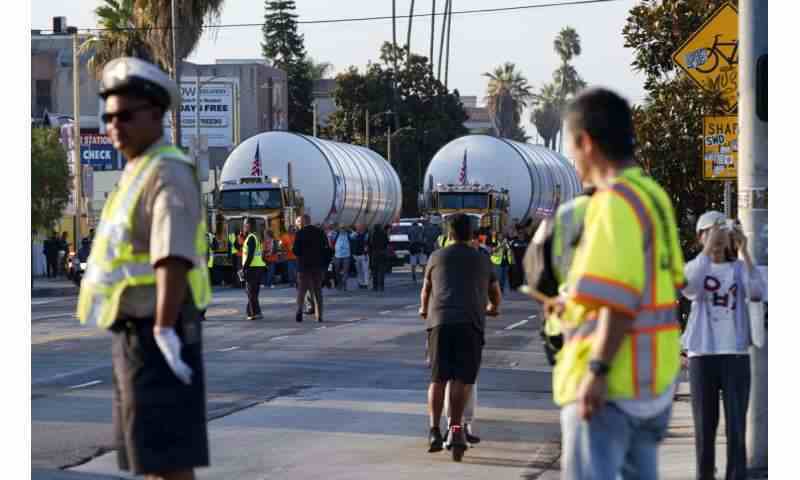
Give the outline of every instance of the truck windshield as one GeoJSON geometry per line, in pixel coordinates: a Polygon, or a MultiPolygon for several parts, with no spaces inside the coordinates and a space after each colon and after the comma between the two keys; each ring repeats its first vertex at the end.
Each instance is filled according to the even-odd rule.
{"type": "Polygon", "coordinates": [[[484,209],[488,208],[488,193],[439,193],[439,208],[444,209],[484,209]]]}
{"type": "Polygon", "coordinates": [[[239,190],[225,191],[221,192],[221,208],[228,210],[247,210],[270,209],[278,209],[282,207],[281,194],[281,189],[261,189],[257,190],[239,190]]]}

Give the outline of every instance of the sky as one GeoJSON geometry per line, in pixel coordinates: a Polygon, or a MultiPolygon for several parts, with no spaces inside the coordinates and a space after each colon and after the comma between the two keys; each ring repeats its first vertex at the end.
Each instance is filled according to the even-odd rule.
{"type": "MultiPolygon", "coordinates": [[[[507,12],[452,15],[448,87],[458,89],[461,95],[477,95],[480,103],[485,94],[488,79],[481,75],[508,61],[514,62],[536,90],[550,80],[559,60],[553,49],[553,39],[564,26],[573,26],[580,36],[583,52],[572,63],[588,84],[610,87],[635,103],[643,99],[643,76],[632,70],[633,51],[625,48],[621,32],[631,8],[639,2],[635,0],[620,0],[607,3],[540,8],[507,12]]],[[[318,61],[331,62],[339,73],[352,65],[363,69],[370,60],[378,61],[380,44],[392,38],[392,20],[300,25],[299,30],[304,35],[307,52],[318,61]]],[[[207,30],[188,61],[213,64],[216,59],[260,58],[262,35],[260,26],[237,27],[207,30]]],[[[392,15],[392,0],[297,0],[299,21],[392,15]]],[[[95,9],[102,0],[32,0],[31,29],[51,29],[53,16],[66,16],[69,25],[84,28],[96,27],[95,9]]],[[[219,25],[263,23],[264,2],[257,0],[226,0],[219,25]]],[[[453,11],[561,2],[565,0],[453,0],[453,11]]],[[[430,40],[430,16],[413,19],[411,46],[416,53],[428,56],[430,40]]],[[[398,18],[397,27],[398,44],[404,43],[408,27],[407,18],[398,18]]],[[[415,13],[431,12],[432,1],[420,0],[415,2],[415,13]]],[[[411,0],[396,0],[397,14],[407,16],[411,0]]],[[[437,17],[435,49],[437,57],[442,17],[437,17]]],[[[523,125],[530,135],[535,131],[526,112],[523,118],[523,125]]],[[[443,11],[445,0],[437,0],[437,11],[443,11]]]]}

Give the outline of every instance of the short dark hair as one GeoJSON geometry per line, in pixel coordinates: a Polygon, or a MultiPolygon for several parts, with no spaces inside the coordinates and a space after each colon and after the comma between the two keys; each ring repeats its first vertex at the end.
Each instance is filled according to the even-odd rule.
{"type": "Polygon", "coordinates": [[[584,91],[571,101],[565,116],[568,124],[573,132],[585,131],[598,146],[603,153],[613,162],[618,162],[626,160],[634,154],[634,132],[631,109],[627,101],[619,95],[607,89],[601,88],[592,88],[584,91]]]}
{"type": "Polygon", "coordinates": [[[251,228],[255,228],[256,226],[256,219],[253,217],[248,217],[246,220],[246,224],[250,226],[251,228]]]}
{"type": "Polygon", "coordinates": [[[465,242],[472,239],[472,224],[468,215],[462,213],[458,213],[450,216],[450,225],[454,240],[460,242],[465,242]]]}

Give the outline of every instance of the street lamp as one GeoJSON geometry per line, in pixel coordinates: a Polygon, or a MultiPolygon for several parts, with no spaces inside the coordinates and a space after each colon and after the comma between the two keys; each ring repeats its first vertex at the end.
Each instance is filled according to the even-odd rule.
{"type": "MultiPolygon", "coordinates": [[[[370,148],[370,139],[369,128],[371,120],[376,117],[383,115],[392,115],[395,113],[390,110],[385,110],[387,111],[377,113],[371,116],[369,115],[369,111],[367,108],[366,113],[366,136],[365,134],[366,141],[366,148],[370,148]]],[[[391,130],[391,126],[389,126],[389,130],[391,130]]]]}

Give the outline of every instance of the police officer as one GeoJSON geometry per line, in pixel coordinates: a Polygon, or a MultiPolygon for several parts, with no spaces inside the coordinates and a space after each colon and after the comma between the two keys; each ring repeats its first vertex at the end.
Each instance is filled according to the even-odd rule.
{"type": "Polygon", "coordinates": [[[114,146],[129,159],[117,187],[105,204],[80,292],[78,315],[82,323],[92,322],[113,332],[112,349],[114,396],[114,419],[119,468],[150,477],[169,479],[193,478],[193,468],[210,465],[206,421],[206,402],[200,319],[211,298],[206,255],[206,225],[201,203],[201,191],[194,164],[180,149],[164,141],[162,123],[166,111],[180,107],[177,84],[154,65],[139,59],[123,57],[109,62],[104,69],[98,92],[106,103],[102,117],[114,146]]]}

